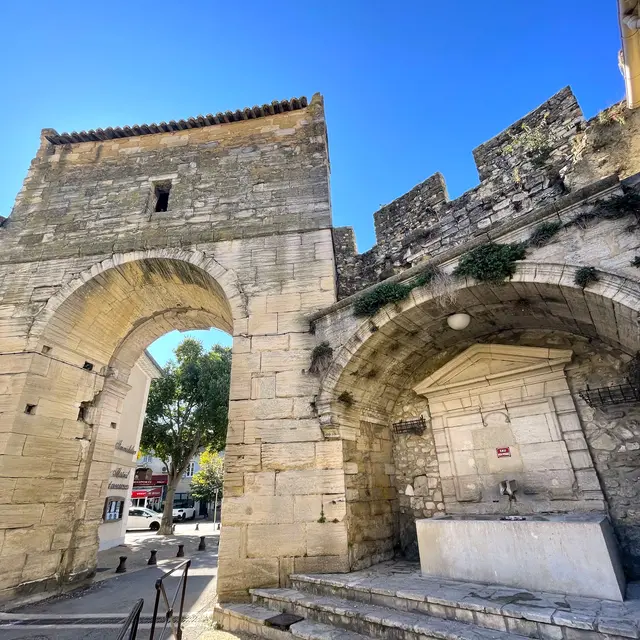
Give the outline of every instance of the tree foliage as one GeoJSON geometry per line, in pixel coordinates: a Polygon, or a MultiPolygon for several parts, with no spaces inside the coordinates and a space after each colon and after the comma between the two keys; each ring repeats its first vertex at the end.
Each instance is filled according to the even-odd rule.
{"type": "Polygon", "coordinates": [[[200,457],[200,467],[193,477],[191,484],[191,493],[195,499],[208,503],[213,502],[217,491],[219,498],[221,494],[223,483],[224,460],[217,451],[207,450],[200,457]]]}
{"type": "Polygon", "coordinates": [[[207,353],[200,342],[187,337],[175,350],[175,361],[170,361],[164,371],[164,375],[151,383],[141,442],[141,449],[161,459],[167,468],[168,478],[167,494],[160,533],[170,533],[172,520],[173,498],[178,483],[188,464],[198,451],[207,447],[223,449],[226,434],[231,366],[231,350],[217,345],[207,353]]]}

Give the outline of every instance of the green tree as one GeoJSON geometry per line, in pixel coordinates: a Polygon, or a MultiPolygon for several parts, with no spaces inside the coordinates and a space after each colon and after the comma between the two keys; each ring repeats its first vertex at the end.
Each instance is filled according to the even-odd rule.
{"type": "Polygon", "coordinates": [[[207,447],[218,450],[224,447],[227,426],[231,363],[231,350],[217,345],[207,353],[199,341],[187,337],[175,350],[175,360],[169,362],[162,377],[151,383],[141,441],[141,449],[161,459],[166,466],[168,475],[167,492],[159,534],[171,534],[173,505],[176,487],[188,464],[198,451],[207,447]]]}
{"type": "MultiPolygon", "coordinates": [[[[200,457],[200,468],[193,476],[191,484],[191,492],[194,498],[203,502],[209,505],[216,499],[220,498],[222,493],[224,464],[224,460],[217,451],[208,449],[200,457]]],[[[211,513],[214,520],[216,513],[211,513]]]]}

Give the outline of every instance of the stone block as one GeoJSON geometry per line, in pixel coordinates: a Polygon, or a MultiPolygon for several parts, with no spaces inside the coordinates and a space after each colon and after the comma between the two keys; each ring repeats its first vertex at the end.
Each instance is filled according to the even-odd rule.
{"type": "Polygon", "coordinates": [[[271,496],[275,495],[275,471],[270,472],[252,473],[245,473],[244,476],[245,486],[245,493],[250,494],[271,496]]]}
{"type": "Polygon", "coordinates": [[[547,517],[543,519],[507,522],[496,519],[457,519],[450,517],[417,520],[416,524],[422,573],[429,576],[464,581],[499,584],[516,588],[622,601],[625,590],[625,581],[617,550],[614,534],[605,516],[594,514],[576,514],[567,516],[547,517]],[[506,548],[511,549],[506,562],[502,551],[506,548]],[[588,563],[583,562],[586,556],[590,559],[588,563]]]}
{"type": "Polygon", "coordinates": [[[274,351],[283,351],[289,349],[289,334],[283,335],[270,335],[264,336],[258,335],[251,337],[251,349],[253,352],[274,351]]]}
{"type": "Polygon", "coordinates": [[[293,371],[302,375],[302,372],[309,368],[311,352],[307,351],[291,351],[271,351],[262,353],[260,370],[264,373],[272,373],[286,371],[293,371]]]}
{"type": "Polygon", "coordinates": [[[322,514],[327,522],[331,522],[335,520],[342,521],[346,514],[346,502],[343,496],[339,495],[296,495],[294,498],[294,522],[318,522],[322,514]]]}
{"type": "Polygon", "coordinates": [[[0,504],[4,504],[12,502],[12,498],[16,485],[18,481],[12,478],[0,478],[0,504]]]}
{"type": "Polygon", "coordinates": [[[247,557],[254,558],[294,556],[300,556],[306,553],[306,543],[305,524],[300,523],[292,524],[277,524],[261,525],[253,524],[247,528],[247,557]]]}
{"type": "Polygon", "coordinates": [[[581,490],[599,490],[601,489],[599,480],[595,470],[593,469],[583,469],[575,472],[576,479],[581,490]]]}
{"type": "Polygon", "coordinates": [[[45,507],[43,504],[0,504],[0,529],[25,528],[37,526],[41,521],[45,507]]]}
{"type": "Polygon", "coordinates": [[[306,525],[307,529],[307,556],[344,556],[347,552],[347,531],[345,523],[327,523],[309,523],[306,525]]]}
{"type": "Polygon", "coordinates": [[[571,462],[572,466],[574,470],[589,469],[593,468],[593,463],[590,455],[588,450],[578,450],[576,451],[569,451],[569,455],[571,462]]]}
{"type": "Polygon", "coordinates": [[[304,470],[302,471],[283,471],[279,473],[276,479],[276,494],[282,496],[292,496],[298,494],[344,494],[345,486],[344,473],[339,470],[304,470]]]}
{"type": "Polygon", "coordinates": [[[338,440],[332,441],[326,440],[315,443],[315,449],[316,455],[315,464],[317,468],[326,469],[337,469],[342,468],[343,462],[343,446],[342,441],[338,440]]]}
{"type": "Polygon", "coordinates": [[[261,471],[261,448],[259,444],[244,444],[242,445],[227,445],[225,452],[225,470],[230,473],[239,472],[261,471]]]}
{"type": "Polygon", "coordinates": [[[246,585],[250,585],[254,588],[279,587],[279,562],[278,557],[273,558],[228,559],[225,563],[224,571],[219,572],[217,584],[217,594],[221,601],[231,601],[246,598],[246,585]]]}
{"type": "MultiPolygon", "coordinates": [[[[44,527],[37,526],[33,527],[16,529],[10,529],[6,530],[3,543],[1,556],[12,556],[24,553],[30,554],[41,552],[45,552],[50,551],[54,533],[54,527],[44,527]]],[[[3,565],[10,561],[5,560],[3,565]]]]}
{"type": "Polygon", "coordinates": [[[248,331],[251,336],[270,334],[275,334],[279,332],[278,327],[278,313],[261,313],[259,314],[253,314],[249,315],[248,324],[248,331]]]}
{"type": "MultiPolygon", "coordinates": [[[[58,550],[39,553],[29,553],[22,571],[21,581],[24,582],[41,579],[55,575],[60,564],[61,556],[62,552],[58,550]]],[[[92,551],[95,553],[95,549],[92,551]]]]}
{"type": "Polygon", "coordinates": [[[299,574],[316,573],[345,573],[349,571],[349,561],[346,555],[338,556],[318,556],[296,557],[294,560],[294,571],[299,574]]]}
{"type": "Polygon", "coordinates": [[[27,481],[21,481],[17,483],[13,496],[13,501],[17,503],[51,502],[59,499],[62,495],[65,480],[59,479],[42,479],[34,478],[27,481]]]}
{"type": "Polygon", "coordinates": [[[245,441],[250,443],[258,439],[265,443],[288,443],[320,441],[324,438],[317,419],[273,419],[253,420],[249,419],[245,421],[245,431],[244,435],[245,441]]]}
{"type": "Polygon", "coordinates": [[[19,478],[31,478],[46,477],[50,471],[53,463],[51,458],[28,456],[15,456],[5,455],[2,459],[2,464],[0,467],[0,477],[19,478]]]}
{"type": "Polygon", "coordinates": [[[225,524],[268,524],[293,523],[293,495],[268,496],[258,495],[246,495],[241,497],[225,497],[222,517],[225,524]]]}
{"type": "Polygon", "coordinates": [[[535,471],[572,468],[565,443],[563,442],[548,442],[546,443],[526,444],[520,445],[520,451],[525,469],[535,471]]]}
{"type": "Polygon", "coordinates": [[[26,436],[24,435],[13,433],[0,433],[0,455],[6,455],[21,456],[26,438],[26,436]]]}
{"type": "Polygon", "coordinates": [[[272,469],[280,471],[286,470],[305,469],[313,468],[316,461],[316,445],[312,442],[299,442],[294,444],[290,443],[272,444],[266,444],[262,445],[262,465],[264,469],[272,469]]]}
{"type": "Polygon", "coordinates": [[[293,399],[285,398],[274,398],[276,399],[243,400],[231,401],[229,405],[229,415],[230,419],[245,421],[245,434],[246,436],[247,423],[256,419],[265,420],[285,419],[293,417],[293,399]]]}

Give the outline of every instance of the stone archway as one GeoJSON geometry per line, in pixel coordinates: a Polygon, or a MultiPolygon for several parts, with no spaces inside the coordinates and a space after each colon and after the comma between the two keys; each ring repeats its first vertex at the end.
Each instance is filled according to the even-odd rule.
{"type": "MultiPolygon", "coordinates": [[[[166,257],[146,257],[118,261],[112,266],[101,264],[87,271],[92,276],[76,279],[83,284],[67,287],[68,296],[53,299],[32,331],[31,367],[26,373],[19,396],[12,442],[24,441],[20,463],[28,472],[19,500],[28,501],[35,513],[23,513],[22,527],[11,528],[10,537],[30,536],[26,566],[38,563],[41,570],[73,580],[94,570],[99,531],[124,399],[129,389],[128,380],[131,369],[149,344],[172,329],[219,328],[232,334],[235,317],[224,289],[206,270],[187,261],[166,257]],[[37,536],[31,536],[31,519],[41,512],[37,536]],[[32,408],[20,412],[22,405],[32,408]]],[[[241,305],[236,305],[236,313],[243,311],[241,305]]]]}
{"type": "MultiPolygon", "coordinates": [[[[611,511],[623,514],[613,520],[626,555],[627,570],[636,575],[640,550],[635,543],[640,524],[625,508],[615,464],[628,469],[640,463],[640,457],[630,451],[615,461],[606,431],[612,418],[587,406],[577,393],[588,385],[603,386],[624,380],[625,366],[640,347],[640,331],[637,320],[640,309],[640,287],[633,281],[603,272],[600,281],[584,290],[572,283],[576,267],[521,262],[513,279],[500,285],[488,285],[469,280],[452,281],[447,302],[434,296],[428,287],[415,289],[406,301],[385,307],[367,321],[354,319],[350,307],[337,305],[331,316],[316,318],[316,334],[340,346],[323,380],[318,406],[325,436],[343,441],[350,527],[351,566],[360,567],[391,556],[395,545],[412,546],[411,532],[407,532],[415,517],[427,517],[445,509],[446,500],[470,500],[477,513],[477,496],[456,496],[454,486],[443,481],[439,450],[446,447],[430,423],[423,436],[395,437],[391,424],[425,415],[429,421],[441,415],[430,411],[428,399],[415,393],[415,387],[473,345],[494,343],[522,347],[569,350],[575,353],[562,389],[554,395],[566,395],[579,411],[563,406],[564,468],[571,468],[564,487],[546,491],[551,510],[604,509],[603,491],[611,511]],[[445,320],[453,312],[468,312],[473,319],[464,331],[452,331],[445,320]],[[601,376],[593,362],[603,362],[601,376]]],[[[456,399],[442,409],[454,411],[456,399]]],[[[638,418],[632,410],[627,417],[632,422],[638,418]]]]}
{"type": "Polygon", "coordinates": [[[65,134],[43,129],[41,144],[10,217],[0,227],[0,547],[16,557],[0,569],[0,599],[92,572],[103,482],[108,478],[113,440],[131,366],[146,345],[169,330],[217,326],[233,335],[232,377],[218,591],[222,600],[243,597],[251,586],[279,586],[295,570],[346,566],[346,525],[341,517],[321,528],[317,522],[327,495],[344,505],[343,460],[332,444],[326,446],[312,405],[319,382],[304,373],[316,342],[306,318],[336,300],[328,179],[328,160],[323,105],[319,95],[310,102],[296,99],[241,112],[160,125],[65,134]],[[159,184],[168,200],[159,208],[154,202],[159,184]],[[79,409],[94,426],[85,429],[79,409]]]}

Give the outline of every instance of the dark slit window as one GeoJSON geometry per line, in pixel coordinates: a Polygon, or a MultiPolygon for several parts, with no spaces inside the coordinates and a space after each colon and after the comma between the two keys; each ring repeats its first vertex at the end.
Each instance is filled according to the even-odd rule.
{"type": "Polygon", "coordinates": [[[169,198],[171,187],[171,182],[159,184],[155,185],[155,212],[164,212],[168,211],[169,198]]]}

